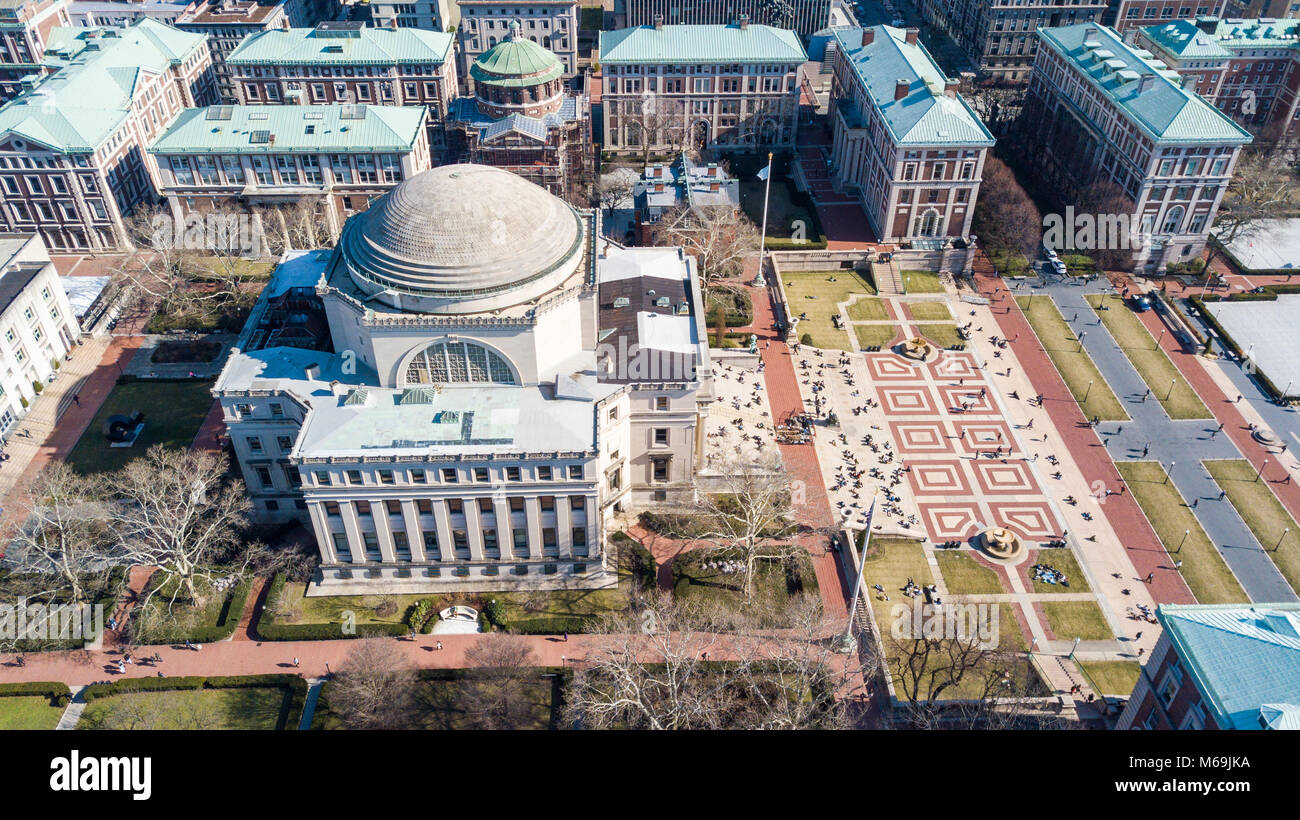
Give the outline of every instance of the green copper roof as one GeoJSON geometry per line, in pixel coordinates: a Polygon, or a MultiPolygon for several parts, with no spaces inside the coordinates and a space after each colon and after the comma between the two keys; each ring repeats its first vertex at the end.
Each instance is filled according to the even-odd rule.
{"type": "Polygon", "coordinates": [[[160,22],[145,17],[125,28],[86,29],[82,28],[53,28],[44,62],[58,70],[0,109],[0,135],[11,133],[61,152],[80,153],[94,151],[132,115],[132,94],[143,72],[164,73],[205,46],[205,35],[182,32],[160,22]]]}
{"type": "Polygon", "coordinates": [[[665,25],[658,29],[650,25],[600,33],[600,63],[605,64],[715,63],[804,63],[808,57],[795,31],[752,24],[743,29],[737,23],[727,25],[665,25]]]}
{"type": "Polygon", "coordinates": [[[1153,139],[1165,142],[1233,144],[1248,144],[1252,139],[1250,135],[1194,92],[1183,88],[1180,77],[1148,52],[1134,49],[1110,28],[1093,23],[1082,23],[1069,26],[1038,29],[1041,41],[1065,57],[1141,129],[1153,139]]]}
{"type": "Polygon", "coordinates": [[[1152,43],[1179,59],[1228,59],[1232,54],[1217,42],[1214,36],[1203,31],[1190,21],[1182,19],[1147,27],[1142,30],[1152,43]]]}
{"type": "Polygon", "coordinates": [[[1229,20],[1219,20],[1213,34],[1220,44],[1227,49],[1254,48],[1280,48],[1295,49],[1300,48],[1300,20],[1292,19],[1273,19],[1269,18],[1239,19],[1234,18],[1229,20]]]}
{"type": "Polygon", "coordinates": [[[471,68],[471,75],[476,81],[496,85],[512,86],[533,85],[560,77],[564,72],[563,64],[556,55],[537,43],[518,35],[517,28],[512,24],[510,36],[490,49],[475,60],[471,68]]]}
{"type": "Polygon", "coordinates": [[[358,64],[442,64],[449,56],[453,38],[452,34],[412,28],[363,28],[343,32],[334,32],[308,28],[272,29],[248,36],[225,60],[230,65],[327,65],[335,63],[358,64]]]}
{"type": "Polygon", "coordinates": [[[264,105],[260,106],[219,106],[185,109],[176,120],[147,150],[154,154],[263,154],[324,151],[333,152],[384,152],[403,153],[412,147],[419,135],[426,116],[426,107],[339,105],[305,106],[264,105]]]}

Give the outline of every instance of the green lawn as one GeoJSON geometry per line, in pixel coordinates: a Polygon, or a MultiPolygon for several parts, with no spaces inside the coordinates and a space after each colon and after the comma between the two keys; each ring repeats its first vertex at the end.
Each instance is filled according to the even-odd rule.
{"type": "Polygon", "coordinates": [[[907,310],[913,319],[919,321],[949,321],[953,318],[951,312],[946,304],[940,301],[915,301],[906,303],[907,310]]]}
{"type": "Polygon", "coordinates": [[[1030,263],[1024,255],[1014,251],[998,249],[986,249],[986,255],[996,270],[1003,276],[1024,276],[1034,274],[1030,263]]]}
{"type": "Polygon", "coordinates": [[[1139,319],[1118,295],[1093,295],[1085,298],[1095,309],[1104,304],[1110,309],[1097,311],[1102,322],[1151,390],[1152,397],[1158,401],[1172,419],[1207,419],[1213,417],[1194,390],[1185,380],[1139,319]]]}
{"type": "Polygon", "coordinates": [[[1130,418],[1086,351],[1082,350],[1078,339],[1069,327],[1050,297],[1025,295],[1015,298],[1044,348],[1060,373],[1087,418],[1099,417],[1108,421],[1124,421],[1130,418]]]}
{"type": "Polygon", "coordinates": [[[935,552],[936,561],[950,595],[1000,594],[1006,592],[996,571],[981,564],[975,559],[959,551],[945,550],[935,552]]]}
{"type": "Polygon", "coordinates": [[[681,601],[689,600],[713,605],[724,611],[746,612],[758,618],[762,625],[778,626],[782,623],[792,597],[804,593],[816,593],[818,587],[810,564],[790,574],[780,562],[760,562],[755,573],[755,588],[752,600],[746,605],[743,592],[743,575],[739,573],[725,573],[718,569],[708,569],[703,565],[707,558],[691,555],[677,557],[673,563],[674,586],[673,591],[674,598],[681,601]]]}
{"type": "Polygon", "coordinates": [[[1247,460],[1208,460],[1202,462],[1241,516],[1261,546],[1265,549],[1294,590],[1300,591],[1300,527],[1279,501],[1268,485],[1267,480],[1256,480],[1256,469],[1247,460]]]}
{"type": "Polygon", "coordinates": [[[848,316],[851,320],[862,321],[883,321],[892,319],[881,298],[862,298],[849,305],[846,310],[848,316]]]}
{"type": "Polygon", "coordinates": [[[865,349],[877,345],[883,349],[888,348],[899,335],[899,327],[892,325],[855,325],[853,329],[861,349],[865,349]]]}
{"type": "Polygon", "coordinates": [[[80,473],[114,472],[132,459],[143,455],[151,445],[160,444],[172,448],[189,448],[214,401],[210,391],[213,381],[173,382],[157,382],[140,381],[116,385],[68,457],[68,463],[80,473]],[[110,415],[129,415],[138,410],[145,414],[145,428],[132,448],[111,448],[103,435],[104,424],[110,415]]]}
{"type": "Polygon", "coordinates": [[[945,289],[941,281],[938,273],[924,271],[906,270],[900,272],[905,294],[929,293],[944,293],[945,289]]]}
{"type": "Polygon", "coordinates": [[[876,291],[868,275],[849,270],[789,273],[782,275],[791,313],[797,318],[804,312],[808,318],[798,321],[797,332],[801,339],[804,334],[812,336],[812,346],[827,349],[850,350],[849,341],[845,330],[835,329],[831,317],[838,312],[837,305],[848,300],[851,293],[861,293],[875,296],[876,291]]]}
{"type": "Polygon", "coordinates": [[[864,566],[866,591],[871,601],[882,636],[889,636],[892,622],[891,614],[894,606],[899,603],[910,604],[910,600],[901,593],[909,577],[918,585],[924,586],[933,583],[933,577],[920,542],[916,540],[872,537],[864,566]],[[874,584],[881,585],[891,601],[881,601],[879,593],[869,587],[874,584]]]}
{"type": "Polygon", "coordinates": [[[49,698],[42,696],[13,696],[0,698],[0,731],[17,730],[54,730],[65,708],[51,706],[49,698]]]}
{"type": "Polygon", "coordinates": [[[1041,605],[1049,626],[1057,640],[1072,640],[1076,637],[1086,640],[1107,640],[1115,637],[1100,608],[1094,601],[1043,601],[1041,605]]]}
{"type": "Polygon", "coordinates": [[[1135,661],[1079,661],[1078,664],[1086,674],[1092,686],[1102,695],[1130,695],[1140,677],[1140,664],[1135,661]]]}
{"type": "Polygon", "coordinates": [[[1246,602],[1248,598],[1193,514],[1160,463],[1153,461],[1120,461],[1116,466],[1173,560],[1183,560],[1182,575],[1200,604],[1246,602]]]}
{"type": "Polygon", "coordinates": [[[1073,593],[1090,592],[1091,589],[1071,550],[1067,548],[1045,548],[1038,550],[1032,564],[1026,563],[1022,568],[1029,591],[1033,593],[1073,593]],[[1034,580],[1033,564],[1041,564],[1051,567],[1065,575],[1070,585],[1066,587],[1060,584],[1050,584],[1034,580]]]}
{"type": "Polygon", "coordinates": [[[918,323],[913,327],[924,337],[942,348],[948,348],[964,342],[958,334],[956,324],[930,323],[918,323]]]}
{"type": "MultiPolygon", "coordinates": [[[[278,688],[235,688],[126,693],[96,699],[88,704],[76,729],[130,729],[134,728],[187,729],[274,730],[279,725],[282,711],[292,696],[287,690],[278,688]],[[150,722],[142,724],[136,721],[141,719],[150,722]]],[[[296,727],[297,715],[288,715],[288,725],[296,727]]]]}

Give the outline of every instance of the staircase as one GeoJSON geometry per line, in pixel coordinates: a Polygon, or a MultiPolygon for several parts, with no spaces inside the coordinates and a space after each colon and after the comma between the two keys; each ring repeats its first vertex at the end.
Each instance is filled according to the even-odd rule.
{"type": "Polygon", "coordinates": [[[892,259],[888,262],[871,262],[871,274],[876,286],[878,295],[883,297],[898,296],[904,295],[904,290],[899,269],[896,263],[892,259]]]}

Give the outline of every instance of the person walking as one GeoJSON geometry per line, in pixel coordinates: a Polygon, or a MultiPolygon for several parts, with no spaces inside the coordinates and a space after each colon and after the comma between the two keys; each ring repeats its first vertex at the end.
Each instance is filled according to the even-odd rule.
{"type": "Polygon", "coordinates": [[[1154,578],[1154,572],[1149,572],[1147,576],[1145,577],[1144,582],[1149,584],[1153,582],[1154,578]]]}
{"type": "Polygon", "coordinates": [[[299,668],[300,664],[299,658],[295,657],[294,656],[292,664],[293,663],[293,668],[299,668]]]}
{"type": "Polygon", "coordinates": [[[441,641],[437,641],[435,646],[435,650],[440,651],[443,649],[443,645],[441,641]]]}
{"type": "Polygon", "coordinates": [[[79,396],[78,394],[74,394],[72,398],[75,405],[79,407],[81,403],[80,402],[79,396]]]}
{"type": "Polygon", "coordinates": [[[568,642],[569,638],[569,635],[566,629],[563,634],[563,638],[564,642],[568,642]]]}

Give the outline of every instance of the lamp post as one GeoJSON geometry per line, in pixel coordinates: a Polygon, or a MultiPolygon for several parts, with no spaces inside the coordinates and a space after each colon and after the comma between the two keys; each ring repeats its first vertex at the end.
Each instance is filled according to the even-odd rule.
{"type": "Polygon", "coordinates": [[[1087,390],[1086,388],[1085,395],[1082,401],[1086,402],[1090,394],[1090,391],[1093,384],[1093,380],[1089,380],[1087,390]]]}
{"type": "Polygon", "coordinates": [[[1177,379],[1171,379],[1170,387],[1166,397],[1166,401],[1168,401],[1172,395],[1172,391],[1176,384],[1177,379]]]}
{"type": "Polygon", "coordinates": [[[1279,550],[1282,542],[1286,537],[1289,532],[1289,527],[1285,528],[1282,534],[1279,538],[1277,543],[1273,551],[1276,552],[1279,550]]]}
{"type": "Polygon", "coordinates": [[[1166,473],[1164,483],[1167,484],[1169,480],[1169,477],[1173,470],[1176,465],[1176,461],[1171,461],[1170,464],[1169,469],[1166,473]]]}
{"type": "Polygon", "coordinates": [[[1167,329],[1162,328],[1159,337],[1157,341],[1156,349],[1159,349],[1164,336],[1167,329]]]}
{"type": "Polygon", "coordinates": [[[1190,529],[1185,529],[1184,535],[1180,542],[1179,547],[1174,551],[1179,554],[1186,540],[1190,533],[1190,529]]]}
{"type": "Polygon", "coordinates": [[[1269,462],[1268,459],[1264,459],[1259,469],[1258,469],[1255,481],[1258,482],[1261,480],[1262,472],[1269,462]]]}
{"type": "Polygon", "coordinates": [[[1079,343],[1078,348],[1076,352],[1082,352],[1083,341],[1086,336],[1087,331],[1081,331],[1079,338],[1079,343]]]}

